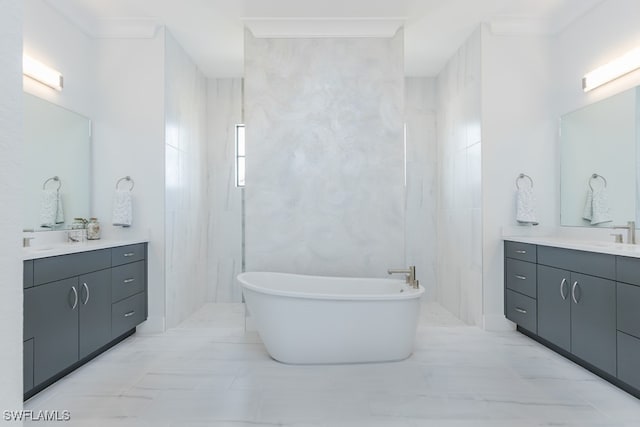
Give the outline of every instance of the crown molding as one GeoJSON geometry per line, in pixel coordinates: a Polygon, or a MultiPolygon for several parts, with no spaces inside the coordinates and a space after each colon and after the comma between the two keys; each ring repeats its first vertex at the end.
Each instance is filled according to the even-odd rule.
{"type": "Polygon", "coordinates": [[[256,38],[309,38],[332,37],[357,37],[388,38],[393,37],[404,24],[407,19],[402,17],[388,18],[255,18],[248,17],[240,19],[256,38]]]}
{"type": "Polygon", "coordinates": [[[93,38],[120,38],[149,39],[155,37],[158,28],[162,26],[161,22],[154,18],[132,18],[128,17],[118,18],[95,18],[76,6],[69,2],[60,2],[53,0],[44,0],[48,5],[74,24],[86,35],[93,38]]]}

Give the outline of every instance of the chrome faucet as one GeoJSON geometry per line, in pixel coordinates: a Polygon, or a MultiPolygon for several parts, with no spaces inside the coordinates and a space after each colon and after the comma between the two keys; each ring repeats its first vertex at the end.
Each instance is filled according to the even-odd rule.
{"type": "Polygon", "coordinates": [[[419,289],[419,282],[420,281],[416,280],[415,266],[411,266],[407,269],[388,269],[387,273],[390,275],[393,274],[406,274],[406,283],[415,289],[419,289]]]}
{"type": "Polygon", "coordinates": [[[615,226],[612,228],[617,229],[627,229],[627,243],[632,244],[636,244],[636,230],[635,221],[628,221],[626,226],[615,226]]]}

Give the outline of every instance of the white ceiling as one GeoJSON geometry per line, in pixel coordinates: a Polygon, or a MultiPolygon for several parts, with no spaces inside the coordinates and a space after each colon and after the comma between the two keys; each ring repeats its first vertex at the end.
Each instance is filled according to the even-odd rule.
{"type": "Polygon", "coordinates": [[[303,30],[313,26],[315,33],[336,35],[340,28],[345,29],[344,36],[372,36],[372,28],[405,25],[405,69],[408,76],[435,76],[461,44],[481,22],[488,22],[494,32],[509,33],[553,34],[561,31],[574,20],[604,0],[44,0],[93,37],[151,37],[158,25],[164,24],[208,77],[237,77],[243,74],[243,29],[246,24],[257,32],[259,23],[263,31],[281,36],[309,36],[303,30]],[[318,31],[326,24],[325,31],[318,31]]]}

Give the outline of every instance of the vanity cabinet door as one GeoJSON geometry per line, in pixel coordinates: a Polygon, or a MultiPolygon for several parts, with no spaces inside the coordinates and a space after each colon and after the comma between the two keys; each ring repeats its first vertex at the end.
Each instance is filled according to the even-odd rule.
{"type": "Polygon", "coordinates": [[[571,352],[588,363],[612,375],[616,376],[616,286],[614,281],[576,273],[571,273],[571,352]]]}
{"type": "Polygon", "coordinates": [[[79,310],[79,358],[81,359],[108,343],[111,339],[111,269],[107,269],[85,275],[79,277],[79,291],[80,295],[79,310]]]}
{"type": "Polygon", "coordinates": [[[571,344],[571,281],[570,272],[560,269],[539,265],[537,266],[537,281],[538,333],[540,337],[570,352],[571,344]]]}
{"type": "Polygon", "coordinates": [[[71,278],[26,289],[24,293],[25,319],[28,319],[34,332],[33,347],[34,364],[33,379],[35,386],[47,380],[73,364],[78,360],[78,307],[80,303],[80,296],[78,290],[78,278],[71,278]]]}

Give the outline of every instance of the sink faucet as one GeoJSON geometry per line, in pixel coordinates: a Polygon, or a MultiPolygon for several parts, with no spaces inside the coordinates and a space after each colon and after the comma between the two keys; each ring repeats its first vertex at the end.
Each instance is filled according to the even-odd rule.
{"type": "Polygon", "coordinates": [[[413,287],[413,288],[418,289],[419,287],[419,282],[416,278],[415,270],[415,266],[411,266],[407,269],[388,269],[387,273],[390,275],[393,274],[406,274],[406,283],[413,287]]]}
{"type": "Polygon", "coordinates": [[[636,244],[636,230],[635,221],[628,221],[626,226],[615,226],[612,228],[617,229],[627,229],[627,243],[632,244],[636,244]]]}

